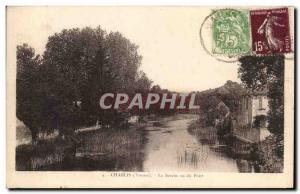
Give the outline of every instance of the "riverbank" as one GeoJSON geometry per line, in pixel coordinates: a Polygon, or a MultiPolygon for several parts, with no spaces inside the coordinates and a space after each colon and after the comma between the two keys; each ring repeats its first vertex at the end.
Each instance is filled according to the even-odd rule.
{"type": "MultiPolygon", "coordinates": [[[[177,117],[151,115],[147,117],[146,121],[142,123],[138,122],[132,123],[126,127],[104,127],[94,126],[86,127],[75,130],[73,134],[65,135],[58,135],[57,137],[48,139],[39,139],[36,144],[33,145],[30,141],[16,147],[16,170],[24,171],[25,170],[111,170],[119,170],[138,171],[142,169],[143,152],[146,140],[146,133],[150,131],[144,129],[147,127],[163,127],[165,122],[169,119],[173,119],[177,117]],[[134,168],[129,167],[134,165],[134,168]]],[[[22,128],[27,128],[23,123],[22,124],[22,128]]],[[[31,133],[27,136],[31,137],[31,133]]]]}
{"type": "Polygon", "coordinates": [[[119,170],[138,171],[142,169],[143,153],[143,149],[146,139],[146,132],[139,127],[133,126],[127,129],[109,128],[105,130],[86,132],[66,137],[63,139],[60,137],[53,139],[39,142],[37,145],[21,145],[16,148],[16,170],[119,170]],[[134,165],[134,169],[130,168],[134,165]]]}
{"type": "Polygon", "coordinates": [[[114,127],[96,128],[95,126],[83,128],[83,130],[75,130],[74,134],[62,137],[63,136],[58,136],[55,138],[39,141],[34,145],[30,143],[16,146],[16,151],[16,170],[72,170],[107,170],[142,171],[143,167],[144,153],[144,149],[147,139],[147,132],[155,130],[165,127],[165,123],[171,120],[175,120],[184,116],[185,115],[161,116],[152,115],[151,117],[147,117],[146,122],[142,123],[137,122],[126,127],[112,128],[114,127]]]}
{"type": "Polygon", "coordinates": [[[73,150],[75,145],[71,142],[69,138],[64,140],[60,137],[46,140],[42,141],[39,141],[38,144],[26,144],[20,145],[16,147],[16,170],[23,171],[33,170],[37,170],[45,166],[60,162],[64,160],[64,158],[69,157],[68,155],[72,155],[73,150]]]}
{"type": "MultiPolygon", "coordinates": [[[[261,141],[257,143],[253,143],[249,149],[249,150],[253,150],[248,154],[244,154],[242,157],[235,154],[228,154],[228,156],[236,156],[233,158],[237,159],[238,165],[240,169],[249,169],[245,172],[252,172],[251,167],[243,168],[246,166],[253,166],[253,170],[256,172],[265,173],[279,173],[283,172],[283,144],[284,144],[282,136],[270,135],[261,141]],[[245,164],[241,164],[241,161],[244,161],[245,164]]],[[[198,120],[189,125],[188,129],[189,133],[197,137],[198,140],[204,144],[213,145],[217,142],[221,142],[217,134],[217,130],[212,127],[206,127],[202,126],[200,121],[198,120]]],[[[241,152],[245,148],[241,145],[238,151],[241,152]]],[[[230,147],[229,144],[225,146],[230,147]]],[[[236,147],[231,149],[237,149],[236,147]]]]}
{"type": "Polygon", "coordinates": [[[230,146],[217,135],[217,128],[204,126],[199,121],[198,115],[181,114],[164,117],[149,119],[146,124],[140,125],[133,125],[128,128],[109,128],[83,132],[62,138],[61,137],[50,140],[40,142],[36,145],[26,145],[18,146],[16,155],[17,159],[16,170],[23,170],[52,171],[162,171],[160,170],[177,171],[226,172],[282,172],[282,167],[283,161],[273,154],[278,152],[275,143],[275,139],[269,138],[252,146],[256,146],[254,157],[233,157],[229,154],[230,146]]]}

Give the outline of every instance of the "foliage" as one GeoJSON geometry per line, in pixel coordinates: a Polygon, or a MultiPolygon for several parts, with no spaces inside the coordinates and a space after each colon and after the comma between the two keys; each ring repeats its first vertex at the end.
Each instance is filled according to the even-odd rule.
{"type": "Polygon", "coordinates": [[[276,173],[281,173],[283,170],[283,146],[284,142],[283,141],[283,137],[280,135],[271,135],[257,145],[256,146],[254,150],[256,161],[258,165],[259,165],[261,169],[260,170],[261,172],[276,173]]]}
{"type": "Polygon", "coordinates": [[[42,125],[44,124],[42,116],[43,102],[43,96],[41,91],[42,85],[39,81],[41,80],[40,67],[40,57],[35,55],[34,49],[30,47],[26,44],[22,44],[24,45],[17,46],[17,68],[16,91],[16,99],[17,97],[16,107],[17,117],[25,123],[30,129],[32,133],[32,139],[36,139],[37,132],[42,125]]]}
{"type": "Polygon", "coordinates": [[[246,93],[246,91],[239,83],[228,80],[224,85],[224,86],[219,88],[218,91],[220,98],[229,108],[231,112],[236,112],[239,106],[240,99],[242,95],[246,93]]]}
{"type": "Polygon", "coordinates": [[[17,47],[18,74],[17,75],[17,116],[21,120],[35,133],[39,130],[58,129],[63,133],[72,133],[75,128],[84,125],[89,125],[96,122],[97,120],[104,124],[114,122],[115,118],[119,118],[117,122],[121,122],[120,113],[117,111],[104,111],[99,108],[99,98],[103,93],[110,92],[114,93],[121,92],[132,93],[136,91],[145,91],[149,90],[152,83],[143,72],[138,70],[142,58],[138,53],[138,47],[127,39],[119,32],[112,32],[108,33],[99,27],[94,29],[87,27],[82,29],[77,28],[71,29],[65,29],[49,37],[46,45],[46,49],[42,57],[35,56],[34,49],[25,44],[17,47]]]}
{"type": "Polygon", "coordinates": [[[197,99],[196,97],[197,104],[199,104],[201,108],[202,114],[204,114],[203,119],[205,119],[205,123],[210,126],[214,124],[215,119],[220,117],[219,110],[217,110],[217,105],[221,102],[222,102],[228,107],[231,112],[235,112],[237,109],[239,105],[240,96],[245,93],[245,89],[243,89],[241,85],[236,82],[234,82],[230,80],[228,80],[224,85],[218,88],[208,90],[200,92],[197,93],[197,99]]]}

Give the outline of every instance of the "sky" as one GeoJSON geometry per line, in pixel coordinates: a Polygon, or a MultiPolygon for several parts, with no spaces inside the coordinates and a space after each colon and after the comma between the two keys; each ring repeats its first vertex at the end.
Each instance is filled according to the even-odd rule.
{"type": "MultiPolygon", "coordinates": [[[[210,14],[211,9],[207,7],[97,7],[48,7],[9,7],[7,14],[7,34],[10,39],[6,42],[11,45],[18,45],[27,43],[35,49],[37,54],[42,54],[45,48],[48,36],[67,28],[73,28],[77,27],[82,28],[87,26],[92,27],[100,26],[108,32],[113,31],[118,31],[134,43],[139,46],[138,52],[143,58],[140,70],[143,70],[154,83],[170,90],[179,92],[200,91],[221,86],[228,80],[236,81],[240,82],[237,76],[237,71],[238,67],[237,63],[227,63],[221,62],[206,53],[200,44],[199,31],[202,23],[205,17],[210,14]]],[[[203,37],[207,43],[212,41],[210,34],[206,33],[203,37]]]]}

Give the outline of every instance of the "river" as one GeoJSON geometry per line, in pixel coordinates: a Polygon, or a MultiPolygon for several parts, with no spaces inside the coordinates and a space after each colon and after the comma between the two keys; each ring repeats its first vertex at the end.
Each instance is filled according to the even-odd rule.
{"type": "Polygon", "coordinates": [[[188,128],[191,123],[197,120],[200,117],[196,115],[179,115],[176,119],[165,122],[164,126],[156,130],[149,129],[148,136],[148,141],[145,148],[145,158],[143,166],[144,170],[152,172],[159,171],[198,172],[238,172],[237,161],[229,157],[224,153],[215,151],[211,148],[214,143],[218,143],[216,137],[214,140],[217,142],[211,142],[208,144],[202,143],[196,136],[189,133],[188,128]]]}
{"type": "Polygon", "coordinates": [[[18,160],[18,163],[28,166],[23,170],[31,170],[88,171],[133,171],[156,172],[161,171],[192,172],[253,172],[253,163],[242,159],[234,159],[229,156],[226,151],[228,146],[219,142],[218,137],[214,128],[196,128],[196,130],[191,130],[191,126],[199,117],[199,115],[187,114],[178,114],[178,115],[162,117],[153,121],[149,121],[145,126],[133,126],[128,129],[113,129],[99,130],[80,134],[81,144],[75,150],[63,151],[60,145],[56,145],[53,153],[51,152],[29,155],[18,160]],[[22,161],[26,159],[27,157],[28,161],[22,161]],[[75,151],[74,155],[71,154],[75,151]]]}

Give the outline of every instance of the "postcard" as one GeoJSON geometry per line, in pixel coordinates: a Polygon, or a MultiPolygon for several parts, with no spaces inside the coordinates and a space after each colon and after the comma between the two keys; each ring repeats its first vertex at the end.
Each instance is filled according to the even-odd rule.
{"type": "Polygon", "coordinates": [[[7,153],[7,188],[14,188],[202,188],[294,188],[294,53],[294,8],[286,6],[220,7],[204,7],[114,6],[60,6],[8,6],[7,11],[7,153]]]}

